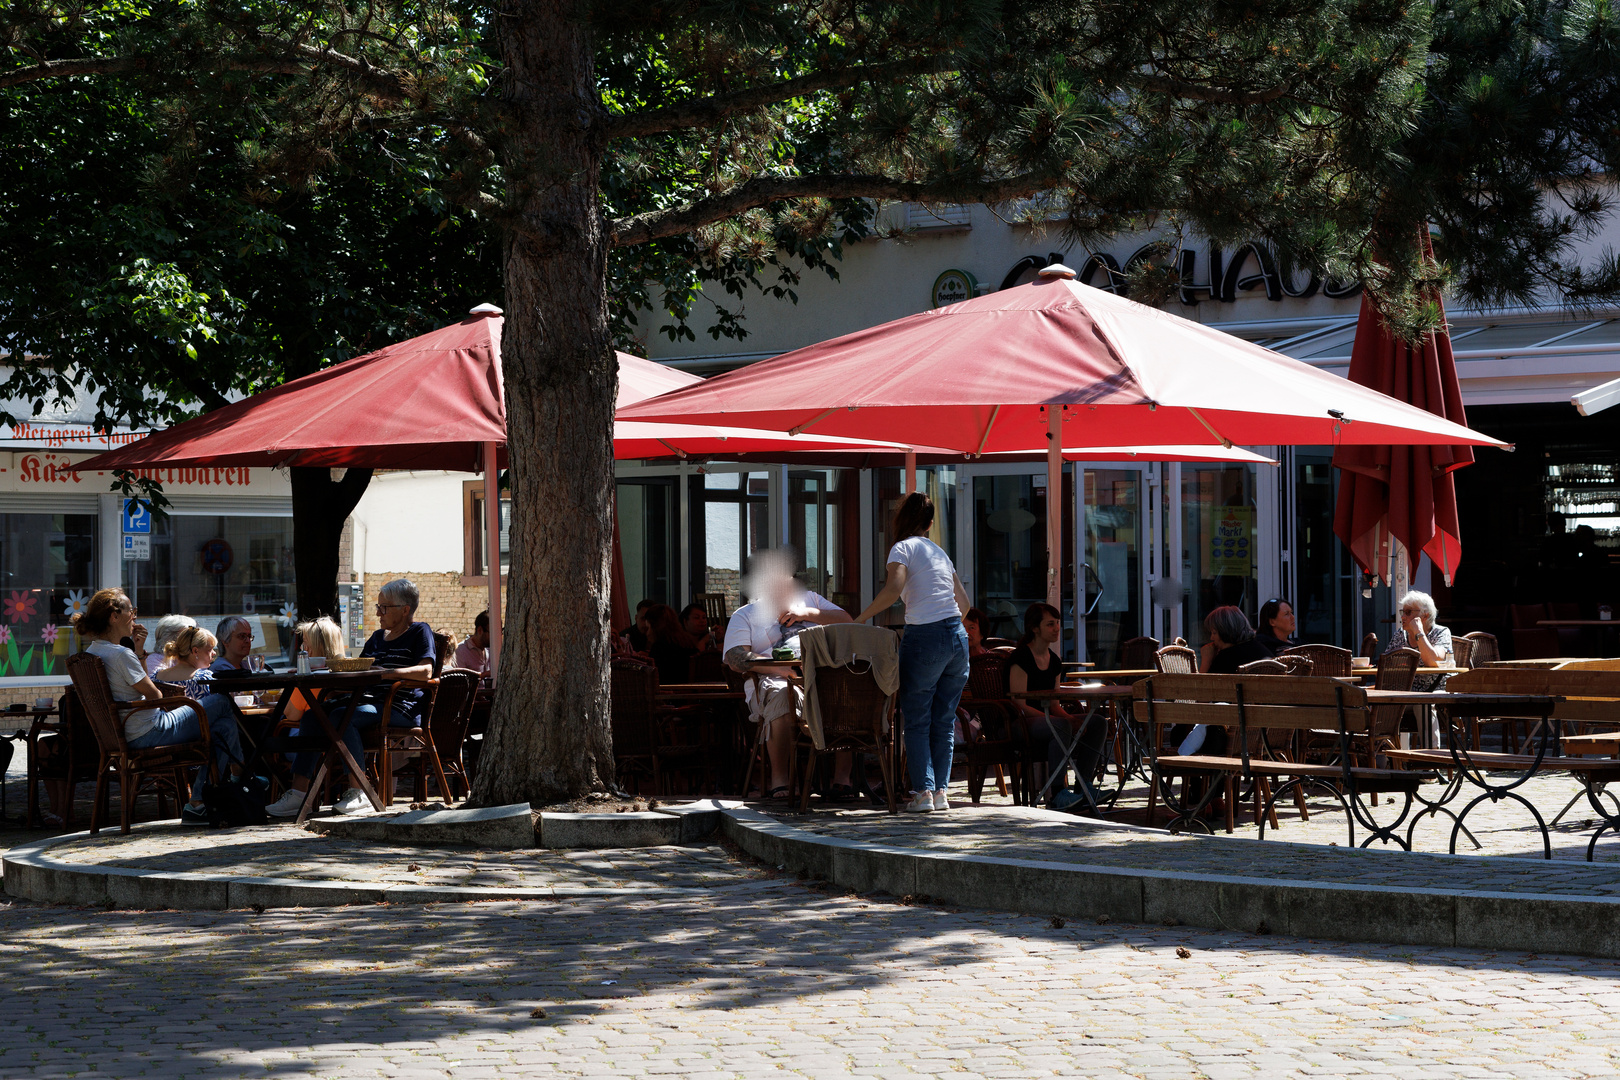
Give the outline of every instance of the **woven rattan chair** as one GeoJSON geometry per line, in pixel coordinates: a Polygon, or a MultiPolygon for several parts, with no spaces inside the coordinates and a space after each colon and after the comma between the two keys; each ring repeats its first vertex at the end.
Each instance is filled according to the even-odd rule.
{"type": "MultiPolygon", "coordinates": [[[[1363,737],[1366,746],[1360,753],[1362,763],[1368,767],[1375,767],[1376,755],[1384,749],[1398,746],[1400,720],[1406,711],[1406,706],[1377,706],[1372,709],[1369,729],[1363,737]]],[[[1422,656],[1414,649],[1403,648],[1386,653],[1378,659],[1375,688],[1380,690],[1411,691],[1422,656]]]]}
{"type": "Polygon", "coordinates": [[[806,769],[800,788],[800,811],[807,809],[818,757],[823,754],[844,751],[876,755],[880,764],[890,813],[898,812],[893,746],[896,735],[894,720],[895,695],[885,694],[879,686],[869,664],[859,661],[849,664],[815,668],[814,679],[824,744],[818,748],[811,742],[806,726],[800,728],[800,749],[807,751],[806,769]]]}
{"type": "Polygon", "coordinates": [[[1360,655],[1370,660],[1378,657],[1379,639],[1375,633],[1369,632],[1362,639],[1360,655]]]}
{"type": "Polygon", "coordinates": [[[1457,667],[1469,668],[1473,666],[1472,659],[1474,648],[1474,642],[1465,636],[1454,636],[1452,640],[1453,662],[1457,667]]]}
{"type": "Polygon", "coordinates": [[[190,786],[187,775],[193,768],[211,768],[206,714],[200,704],[182,695],[135,702],[119,702],[114,699],[104,664],[99,657],[87,652],[68,657],[67,668],[81,708],[98,746],[97,785],[90,829],[91,835],[99,832],[104,820],[109,780],[118,780],[121,808],[120,833],[129,833],[137,794],[149,783],[162,792],[166,787],[176,798],[176,811],[188,801],[190,786]],[[125,721],[131,712],[141,709],[173,710],[182,706],[191,706],[198,714],[202,737],[190,742],[145,749],[130,749],[125,734],[125,721]]]}
{"type": "Polygon", "coordinates": [[[1293,655],[1307,657],[1312,662],[1312,674],[1316,676],[1345,677],[1352,674],[1352,655],[1350,651],[1336,646],[1321,644],[1305,644],[1286,650],[1281,656],[1293,655]]]}
{"type": "Polygon", "coordinates": [[[1238,673],[1248,675],[1289,675],[1289,666],[1277,659],[1262,659],[1238,666],[1238,673]]]}
{"type": "Polygon", "coordinates": [[[701,768],[718,773],[722,770],[711,749],[691,740],[674,737],[665,724],[682,715],[681,711],[661,706],[658,700],[659,683],[656,666],[644,657],[613,657],[611,717],[615,756],[622,784],[627,777],[637,779],[635,791],[640,792],[639,777],[648,776],[653,794],[667,793],[670,766],[674,765],[701,768]]]}
{"type": "Polygon", "coordinates": [[[983,785],[990,769],[994,767],[999,777],[1004,766],[1011,777],[1011,793],[1016,804],[1023,804],[1026,787],[1026,755],[1017,720],[1018,711],[1007,695],[1006,669],[1007,655],[999,653],[987,653],[970,659],[969,681],[961,703],[962,708],[978,719],[980,727],[976,738],[961,749],[967,768],[970,800],[976,805],[981,801],[983,785]]]}
{"type": "Polygon", "coordinates": [[[1190,674],[1199,672],[1199,663],[1197,651],[1185,645],[1171,645],[1158,649],[1154,655],[1152,666],[1160,673],[1190,674]]]}
{"type": "Polygon", "coordinates": [[[95,783],[98,774],[99,747],[75,691],[69,686],[58,701],[58,719],[53,722],[42,717],[34,720],[27,735],[27,824],[31,829],[42,825],[39,801],[39,785],[43,783],[59,791],[63,825],[73,825],[75,793],[79,783],[95,783]]]}
{"type": "Polygon", "coordinates": [[[1303,655],[1296,655],[1284,654],[1272,659],[1284,665],[1286,674],[1294,676],[1308,676],[1314,674],[1314,667],[1310,658],[1303,655]]]}
{"type": "Polygon", "coordinates": [[[431,737],[432,757],[425,753],[420,754],[401,771],[414,773],[414,792],[417,800],[425,799],[425,786],[427,775],[434,759],[440,764],[434,778],[440,786],[439,796],[449,805],[470,790],[470,779],[462,755],[480,676],[476,671],[449,667],[440,674],[430,710],[427,735],[431,737]]]}
{"type": "Polygon", "coordinates": [[[1123,669],[1132,670],[1144,670],[1155,667],[1155,656],[1160,647],[1158,639],[1146,636],[1140,636],[1125,641],[1121,646],[1119,666],[1123,669]]]}
{"type": "Polygon", "coordinates": [[[1484,667],[1500,661],[1500,649],[1497,637],[1489,632],[1477,631],[1462,636],[1473,643],[1469,665],[1471,667],[1484,667]]]}

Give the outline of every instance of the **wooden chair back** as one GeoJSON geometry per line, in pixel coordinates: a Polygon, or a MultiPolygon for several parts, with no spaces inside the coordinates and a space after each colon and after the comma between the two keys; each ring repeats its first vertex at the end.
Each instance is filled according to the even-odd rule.
{"type": "Polygon", "coordinates": [[[1157,672],[1170,674],[1196,674],[1199,669],[1198,653],[1190,647],[1183,645],[1171,645],[1157,650],[1154,656],[1152,665],[1157,672]]]}
{"type": "Polygon", "coordinates": [[[1165,674],[1148,677],[1134,684],[1135,718],[1154,725],[1201,724],[1247,729],[1338,730],[1342,719],[1347,733],[1355,734],[1367,731],[1370,719],[1366,691],[1333,678],[1265,675],[1165,674]]]}
{"type": "Polygon", "coordinates": [[[1321,644],[1306,644],[1287,649],[1283,655],[1294,655],[1303,656],[1311,660],[1313,676],[1341,677],[1352,675],[1352,655],[1350,651],[1336,646],[1321,644]]]}
{"type": "Polygon", "coordinates": [[[1379,640],[1376,634],[1369,631],[1362,639],[1360,654],[1370,660],[1376,658],[1379,654],[1379,640]]]}
{"type": "Polygon", "coordinates": [[[1495,635],[1481,631],[1477,631],[1462,636],[1472,642],[1472,646],[1469,667],[1483,667],[1500,661],[1501,657],[1498,640],[1495,635]]]}
{"type": "Polygon", "coordinates": [[[1155,667],[1155,656],[1161,646],[1158,640],[1148,636],[1138,636],[1124,642],[1121,646],[1119,663],[1121,668],[1143,670],[1155,667]]]}
{"type": "Polygon", "coordinates": [[[723,624],[729,617],[728,605],[726,594],[709,592],[694,594],[692,602],[702,607],[712,627],[717,622],[723,624]]]}

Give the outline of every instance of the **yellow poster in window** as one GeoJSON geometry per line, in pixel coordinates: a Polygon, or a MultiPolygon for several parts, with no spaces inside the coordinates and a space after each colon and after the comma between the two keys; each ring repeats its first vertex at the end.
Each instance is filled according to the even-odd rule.
{"type": "Polygon", "coordinates": [[[1212,510],[1209,518],[1207,559],[1204,577],[1209,578],[1221,576],[1253,576],[1255,567],[1254,535],[1255,531],[1255,512],[1253,507],[1219,507],[1212,510]]]}

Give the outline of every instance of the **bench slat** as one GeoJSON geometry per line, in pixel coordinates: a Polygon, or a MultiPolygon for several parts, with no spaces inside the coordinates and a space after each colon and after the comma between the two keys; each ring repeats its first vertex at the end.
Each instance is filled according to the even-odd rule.
{"type": "MultiPolygon", "coordinates": [[[[1253,705],[1246,702],[1242,710],[1248,727],[1252,730],[1262,728],[1305,730],[1328,728],[1338,731],[1339,713],[1337,709],[1313,705],[1253,705]]],[[[1202,724],[1237,728],[1240,723],[1239,706],[1234,703],[1173,701],[1154,700],[1150,717],[1157,725],[1202,724]]],[[[1366,709],[1345,709],[1346,728],[1353,735],[1366,730],[1368,715],[1366,709]]],[[[1137,715],[1145,720],[1150,716],[1146,711],[1138,711],[1137,715]]]]}

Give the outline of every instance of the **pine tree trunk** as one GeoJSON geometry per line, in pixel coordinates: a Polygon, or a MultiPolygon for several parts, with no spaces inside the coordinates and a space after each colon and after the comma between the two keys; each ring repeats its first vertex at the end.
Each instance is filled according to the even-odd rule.
{"type": "Polygon", "coordinates": [[[608,719],[610,515],[614,480],[611,441],[617,370],[606,314],[605,277],[607,242],[598,202],[600,156],[588,126],[600,111],[589,28],[574,18],[584,7],[564,0],[516,0],[501,7],[496,19],[506,71],[505,100],[510,114],[501,155],[510,176],[531,178],[510,186],[520,221],[508,234],[505,259],[506,313],[502,344],[512,482],[512,549],[497,694],[472,796],[475,805],[557,801],[611,784],[614,768],[608,719]]]}
{"type": "Polygon", "coordinates": [[[297,609],[300,619],[309,620],[321,615],[338,616],[337,579],[342,531],[346,520],[368,487],[373,471],[369,469],[349,469],[340,481],[332,481],[330,469],[296,466],[289,469],[293,508],[293,536],[297,609]]]}

